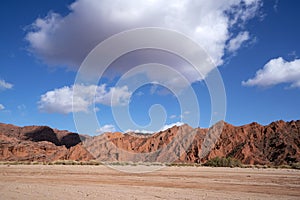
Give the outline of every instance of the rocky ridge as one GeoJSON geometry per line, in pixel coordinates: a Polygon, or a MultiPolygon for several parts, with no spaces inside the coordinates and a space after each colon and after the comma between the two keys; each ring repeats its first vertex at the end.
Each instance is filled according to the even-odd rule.
{"type": "Polygon", "coordinates": [[[33,126],[21,127],[5,124],[0,124],[0,160],[52,161],[61,159],[78,160],[90,160],[95,159],[108,162],[119,161],[148,162],[178,162],[201,163],[216,157],[230,157],[235,158],[246,164],[258,164],[279,165],[300,162],[300,120],[287,122],[280,120],[264,126],[257,123],[253,123],[241,126],[234,126],[225,122],[219,122],[209,129],[197,128],[193,128],[187,125],[175,126],[167,130],[149,135],[144,135],[137,133],[107,133],[92,137],[83,136],[75,133],[53,129],[46,126],[33,126]],[[84,137],[84,141],[80,140],[84,137]]]}
{"type": "Polygon", "coordinates": [[[8,124],[4,124],[0,123],[0,160],[11,161],[38,161],[49,162],[57,160],[80,160],[84,161],[88,160],[93,159],[93,156],[82,146],[80,136],[76,133],[54,129],[46,126],[30,126],[20,127],[8,124]]]}

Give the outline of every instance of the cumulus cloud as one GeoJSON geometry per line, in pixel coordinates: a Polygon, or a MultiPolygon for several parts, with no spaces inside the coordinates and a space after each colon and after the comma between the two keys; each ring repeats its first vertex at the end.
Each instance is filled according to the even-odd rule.
{"type": "Polygon", "coordinates": [[[6,107],[2,104],[0,104],[0,110],[4,110],[5,108],[6,107]]]}
{"type": "MultiPolygon", "coordinates": [[[[229,50],[236,51],[245,40],[249,38],[249,34],[244,29],[244,24],[256,15],[262,3],[260,0],[231,0],[227,1],[187,0],[175,0],[171,1],[153,0],[128,0],[124,1],[120,0],[77,0],[69,6],[70,12],[65,16],[51,11],[46,17],[37,19],[32,24],[28,30],[25,38],[29,43],[29,50],[50,65],[68,66],[76,70],[89,52],[100,42],[112,35],[128,29],[144,27],[160,27],[172,29],[182,32],[196,41],[205,49],[217,65],[222,65],[224,53],[229,43],[229,50]],[[234,26],[235,33],[231,32],[234,26]]],[[[196,72],[190,71],[191,75],[196,72]]]]}
{"type": "MultiPolygon", "coordinates": [[[[162,131],[164,131],[175,126],[181,126],[185,124],[181,122],[174,122],[176,123],[168,124],[164,125],[162,128],[157,131],[157,132],[162,131]]],[[[133,132],[138,133],[142,133],[146,134],[150,133],[154,133],[153,131],[145,130],[140,130],[136,129],[136,130],[129,129],[124,132],[126,133],[133,132]]]]}
{"type": "Polygon", "coordinates": [[[110,124],[107,124],[103,126],[96,130],[96,133],[100,133],[115,132],[116,131],[115,126],[110,124]]]}
{"type": "Polygon", "coordinates": [[[246,41],[249,40],[250,36],[249,37],[249,32],[245,31],[240,33],[234,38],[229,41],[228,46],[227,48],[229,52],[234,52],[238,49],[239,49],[242,44],[246,41]]]}
{"type": "Polygon", "coordinates": [[[111,106],[115,106],[126,105],[130,98],[131,94],[126,86],[120,87],[112,87],[107,90],[106,85],[104,84],[99,86],[95,85],[78,85],[66,86],[47,92],[41,96],[38,106],[39,110],[50,113],[60,113],[65,114],[73,112],[88,112],[89,108],[94,102],[97,103],[111,106]]]}
{"type": "Polygon", "coordinates": [[[9,83],[4,80],[0,79],[0,90],[2,90],[11,89],[13,86],[13,84],[9,83]]]}
{"type": "Polygon", "coordinates": [[[254,78],[242,82],[242,85],[247,86],[264,86],[262,87],[272,86],[283,83],[287,83],[290,84],[290,87],[300,87],[300,59],[296,59],[290,62],[285,60],[281,57],[270,60],[267,64],[264,65],[263,69],[258,70],[254,78]]]}

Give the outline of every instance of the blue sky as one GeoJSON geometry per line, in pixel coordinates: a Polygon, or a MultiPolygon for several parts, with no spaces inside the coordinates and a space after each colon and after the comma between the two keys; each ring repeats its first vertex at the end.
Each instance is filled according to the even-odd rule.
{"type": "Polygon", "coordinates": [[[265,125],[276,120],[300,120],[300,45],[300,12],[300,3],[296,0],[279,1],[237,0],[220,2],[200,1],[193,2],[189,0],[169,2],[165,1],[111,1],[79,0],[75,1],[57,0],[32,0],[24,1],[8,0],[2,2],[0,13],[2,29],[0,33],[0,122],[21,125],[46,125],[56,128],[93,134],[109,131],[125,131],[129,130],[156,131],[174,124],[187,123],[194,120],[196,115],[201,116],[194,126],[208,127],[213,122],[222,119],[235,125],[241,125],[255,121],[265,125]],[[226,114],[218,117],[218,110],[211,111],[212,100],[205,79],[210,73],[201,78],[195,71],[189,70],[193,67],[175,55],[157,50],[144,50],[130,53],[115,61],[96,85],[80,85],[79,90],[79,99],[72,105],[72,96],[75,86],[74,82],[83,60],[96,45],[113,35],[131,29],[145,27],[158,27],[176,31],[187,36],[200,45],[214,63],[222,78],[226,96],[226,114]],[[126,85],[116,86],[118,80],[129,70],[138,65],[152,62],[166,64],[186,77],[197,98],[198,107],[192,107],[181,110],[178,98],[168,88],[155,84],[162,80],[174,81],[172,87],[177,88],[180,94],[186,97],[184,103],[189,104],[187,88],[173,76],[162,70],[145,70],[145,77],[149,82],[132,92],[126,85]],[[128,107],[134,125],[120,122],[125,116],[113,116],[112,109],[128,107]],[[81,116],[82,122],[80,130],[76,129],[73,114],[81,116]],[[95,113],[98,118],[98,127],[90,124],[90,117],[95,113]],[[151,127],[151,111],[152,119],[155,124],[151,127]]]}

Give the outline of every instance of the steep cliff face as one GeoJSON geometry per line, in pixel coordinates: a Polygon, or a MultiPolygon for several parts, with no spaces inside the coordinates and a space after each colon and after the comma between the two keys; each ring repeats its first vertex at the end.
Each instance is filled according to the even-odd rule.
{"type": "Polygon", "coordinates": [[[18,127],[13,125],[5,124],[0,124],[0,160],[17,161],[43,161],[48,162],[52,161],[65,159],[76,160],[88,160],[93,159],[92,155],[81,145],[81,141],[78,134],[65,131],[54,130],[49,127],[45,126],[34,126],[18,127]]]}
{"type": "Polygon", "coordinates": [[[203,160],[211,159],[217,156],[222,157],[233,157],[240,160],[246,164],[273,164],[277,165],[282,164],[286,164],[300,161],[300,121],[290,121],[292,122],[277,121],[266,126],[262,126],[256,123],[252,123],[247,125],[236,127],[225,123],[221,135],[211,152],[203,160]]]}
{"type": "Polygon", "coordinates": [[[14,138],[21,140],[27,140],[35,142],[43,141],[47,141],[52,143],[58,146],[64,145],[68,148],[69,148],[76,145],[81,142],[80,136],[76,133],[73,133],[65,130],[61,130],[53,129],[49,127],[45,126],[32,126],[18,127],[13,125],[7,124],[1,124],[0,122],[0,133],[1,135],[5,135],[9,137],[14,138]]]}
{"type": "Polygon", "coordinates": [[[51,161],[60,159],[81,160],[87,160],[96,159],[100,161],[167,162],[186,162],[199,163],[204,162],[215,157],[232,157],[240,160],[245,164],[271,164],[276,165],[300,162],[300,120],[288,122],[277,121],[265,126],[255,123],[239,126],[234,126],[224,122],[220,122],[208,129],[196,128],[194,129],[188,125],[176,126],[166,130],[153,134],[126,133],[124,134],[119,132],[111,133],[106,133],[95,137],[83,136],[66,131],[62,131],[43,126],[34,126],[20,127],[4,124],[0,124],[0,160],[26,160],[51,161]],[[81,143],[81,138],[85,139],[81,143]]]}
{"type": "Polygon", "coordinates": [[[245,164],[275,164],[273,165],[287,164],[300,161],[300,121],[292,121],[290,122],[278,121],[265,126],[254,123],[242,126],[234,126],[224,122],[220,122],[209,129],[192,128],[187,125],[173,127],[168,130],[145,136],[140,134],[132,133],[127,134],[115,133],[108,133],[88,139],[84,142],[84,146],[88,149],[95,158],[102,161],[128,161],[159,162],[192,162],[200,163],[216,157],[232,157],[242,161],[245,164]]]}
{"type": "Polygon", "coordinates": [[[190,143],[193,138],[192,135],[194,134],[195,130],[187,125],[184,125],[179,127],[175,126],[165,131],[163,131],[150,135],[146,135],[134,133],[128,133],[124,134],[120,133],[108,133],[88,139],[83,144],[86,149],[97,159],[103,161],[131,161],[136,162],[140,161],[145,162],[171,162],[176,161],[185,150],[185,145],[190,143]]]}

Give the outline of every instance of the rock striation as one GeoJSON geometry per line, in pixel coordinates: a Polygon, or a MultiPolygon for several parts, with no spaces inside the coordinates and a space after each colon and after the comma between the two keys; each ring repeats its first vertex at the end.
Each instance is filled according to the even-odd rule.
{"type": "Polygon", "coordinates": [[[256,164],[279,165],[300,162],[300,120],[287,122],[280,120],[264,126],[254,122],[243,126],[234,126],[223,121],[219,122],[210,128],[193,128],[185,124],[181,126],[175,126],[169,129],[152,134],[130,133],[105,133],[94,137],[58,130],[45,126],[33,126],[19,127],[7,124],[0,124],[0,160],[52,161],[61,159],[76,160],[90,160],[95,159],[105,162],[121,161],[144,162],[174,162],[201,163],[216,157],[230,157],[235,158],[246,164],[256,164]]]}
{"type": "Polygon", "coordinates": [[[180,127],[175,126],[169,129],[150,135],[145,135],[134,133],[108,133],[91,138],[85,141],[83,145],[97,160],[113,162],[111,161],[156,162],[171,162],[202,163],[216,157],[230,157],[235,158],[246,164],[256,164],[279,165],[300,162],[300,120],[291,122],[277,121],[265,126],[263,126],[257,123],[253,123],[241,126],[234,126],[222,121],[207,129],[198,128],[194,129],[186,124],[180,127]]]}
{"type": "Polygon", "coordinates": [[[49,162],[57,160],[80,160],[84,161],[93,159],[93,156],[82,146],[80,138],[78,134],[65,131],[56,130],[46,126],[30,126],[20,127],[8,124],[4,124],[0,123],[0,160],[11,161],[34,161],[49,162]]]}

